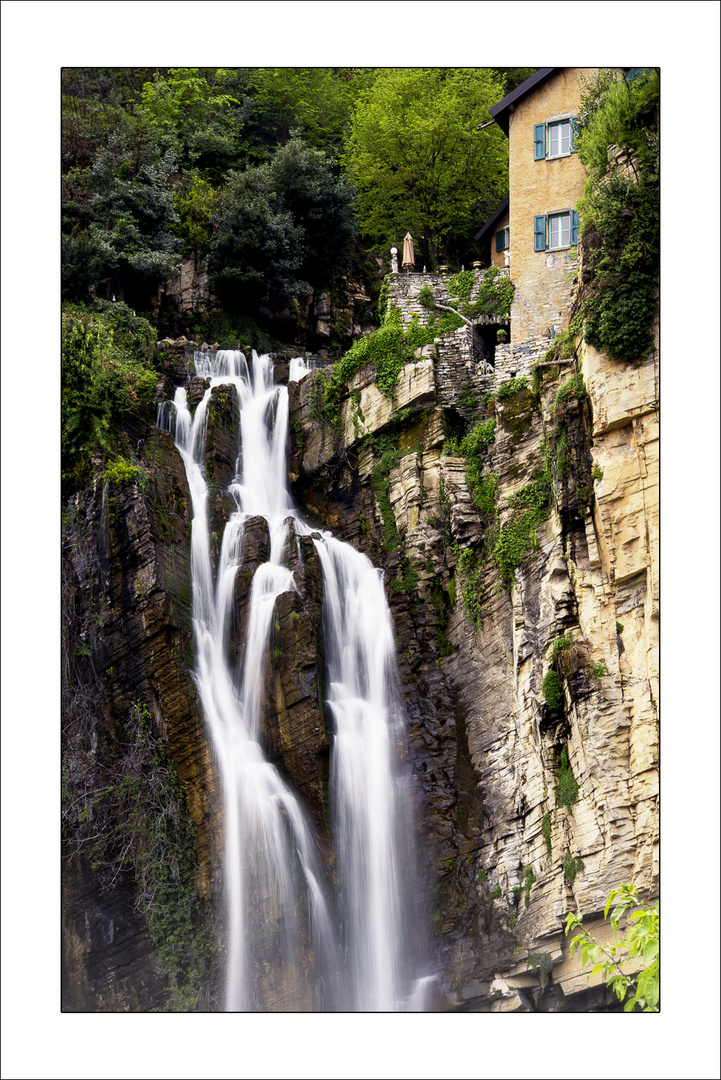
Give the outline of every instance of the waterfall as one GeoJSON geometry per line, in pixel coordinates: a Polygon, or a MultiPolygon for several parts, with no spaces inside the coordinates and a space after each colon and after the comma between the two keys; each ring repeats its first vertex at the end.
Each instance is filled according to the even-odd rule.
{"type": "MultiPolygon", "coordinates": [[[[395,687],[392,625],[380,574],[364,555],[326,533],[313,532],[293,508],[286,482],[288,388],[274,384],[271,359],[253,353],[251,369],[240,351],[196,352],[196,373],[210,383],[191,418],[185,387],[159,409],[158,424],[171,431],[185,465],[192,499],[191,564],[194,627],[197,653],[196,679],[223,786],[227,945],[226,1009],[233,1011],[258,1008],[391,1010],[409,1007],[413,997],[404,932],[401,862],[410,847],[403,816],[408,804],[398,763],[403,730],[395,687]],[[268,653],[276,597],[295,588],[293,573],[282,562],[287,545],[301,535],[312,536],[323,570],[324,620],[328,675],[327,700],[333,720],[330,789],[333,843],[341,881],[336,903],[330,904],[309,824],[299,800],[264,754],[259,736],[268,653]],[[213,388],[224,383],[235,388],[241,422],[236,472],[228,490],[235,507],[225,526],[214,584],[207,509],[208,489],[203,461],[209,401],[213,388]],[[264,517],[270,536],[270,556],[253,574],[241,667],[229,660],[228,638],[236,576],[243,559],[244,525],[249,517],[264,517]],[[313,964],[311,978],[303,968],[309,941],[313,964]]],[[[297,380],[308,370],[302,360],[292,360],[288,378],[297,380]]]]}

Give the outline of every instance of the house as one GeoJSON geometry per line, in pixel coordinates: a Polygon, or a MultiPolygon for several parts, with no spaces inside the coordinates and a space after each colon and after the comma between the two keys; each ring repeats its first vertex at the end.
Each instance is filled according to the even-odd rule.
{"type": "Polygon", "coordinates": [[[485,266],[505,267],[509,265],[510,255],[509,200],[508,196],[484,224],[474,238],[480,250],[481,259],[485,266]]]}
{"type": "Polygon", "coordinates": [[[574,146],[574,120],[579,110],[584,77],[598,69],[570,68],[542,68],[490,109],[491,116],[509,138],[509,197],[475,236],[478,242],[495,265],[509,265],[515,292],[511,313],[511,342],[517,344],[551,336],[568,326],[571,289],[576,263],[579,221],[575,207],[584,190],[585,172],[574,146]]]}

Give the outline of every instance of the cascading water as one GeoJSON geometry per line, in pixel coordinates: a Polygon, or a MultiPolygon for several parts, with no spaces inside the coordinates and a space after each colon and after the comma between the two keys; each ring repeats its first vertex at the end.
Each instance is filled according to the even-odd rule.
{"type": "MultiPolygon", "coordinates": [[[[241,352],[195,353],[196,373],[210,382],[191,419],[184,387],[159,410],[158,423],[171,430],[186,466],[193,507],[191,550],[193,613],[197,652],[196,679],[223,782],[225,825],[225,871],[228,912],[227,1010],[260,1008],[407,1009],[414,996],[408,978],[400,878],[401,856],[410,849],[402,821],[406,804],[398,762],[402,725],[395,692],[392,627],[380,576],[366,557],[326,533],[313,532],[292,507],[286,483],[287,388],[274,385],[271,360],[253,354],[252,372],[241,352]],[[334,723],[331,764],[331,810],[334,814],[333,841],[340,872],[340,891],[334,917],[326,901],[313,840],[301,804],[263,753],[259,733],[268,649],[276,597],[295,588],[293,574],[283,563],[286,547],[296,535],[312,535],[323,569],[325,634],[329,684],[328,699],[334,723]],[[225,527],[214,587],[207,511],[208,491],[203,464],[208,407],[213,387],[223,384],[235,387],[240,413],[240,436],[235,477],[228,490],[236,506],[225,527]],[[243,560],[244,522],[252,516],[267,520],[271,556],[254,574],[241,670],[229,662],[228,637],[236,574],[243,560]],[[314,965],[310,981],[303,965],[309,940],[314,965]]],[[[303,361],[293,360],[290,369],[291,381],[307,371],[303,361]]]]}

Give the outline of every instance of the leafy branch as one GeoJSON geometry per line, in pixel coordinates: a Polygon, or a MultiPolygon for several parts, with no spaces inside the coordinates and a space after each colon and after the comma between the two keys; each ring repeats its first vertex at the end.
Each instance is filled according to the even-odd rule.
{"type": "Polygon", "coordinates": [[[659,903],[643,908],[633,885],[622,884],[610,892],[604,911],[604,919],[610,916],[615,940],[605,947],[582,925],[582,917],[571,912],[567,914],[565,933],[575,929],[580,931],[570,940],[570,954],[577,948],[581,948],[583,964],[592,963],[591,976],[600,973],[607,986],[614,991],[620,1002],[625,1000],[624,1011],[631,1012],[638,1007],[646,1012],[657,1012],[659,997],[659,903]],[[622,967],[640,956],[644,967],[637,974],[629,972],[622,967]],[[626,927],[619,938],[619,926],[626,916],[626,927]]]}

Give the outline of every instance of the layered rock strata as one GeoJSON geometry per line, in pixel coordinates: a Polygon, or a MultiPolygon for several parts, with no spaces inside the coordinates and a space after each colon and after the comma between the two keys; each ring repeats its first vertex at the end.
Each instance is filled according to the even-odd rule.
{"type": "MultiPolygon", "coordinates": [[[[323,421],[312,373],[290,387],[291,477],[295,499],[308,519],[334,531],[383,567],[397,635],[399,671],[415,785],[420,878],[432,932],[436,980],[433,1007],[484,1011],[605,1009],[609,995],[569,956],[562,923],[567,910],[582,911],[589,926],[598,923],[609,889],[631,878],[649,900],[658,894],[658,376],[655,358],[638,367],[614,363],[584,346],[577,359],[588,396],[556,396],[576,369],[573,361],[539,368],[536,386],[495,400],[495,435],[481,463],[480,478],[495,481],[494,513],[479,510],[464,459],[445,452],[463,420],[451,403],[463,389],[462,372],[449,373],[428,356],[402,370],[394,401],[379,393],[371,367],[354,375],[336,428],[323,421]],[[499,561],[498,538],[509,537],[518,520],[518,497],[543,473],[554,495],[511,570],[499,561]],[[559,677],[563,700],[550,707],[541,690],[557,640],[570,637],[559,677]],[[389,467],[381,461],[390,444],[397,450],[389,467]]],[[[174,761],[196,830],[199,893],[210,908],[221,903],[222,826],[216,773],[194,685],[189,585],[190,502],[183,467],[170,435],[150,426],[141,453],[145,482],[80,492],[66,510],[64,562],[68,603],[66,654],[74,659],[67,686],[85,694],[89,728],[85,736],[91,761],[111,755],[123,717],[143,700],[174,761]]],[[[311,540],[288,554],[298,590],[279,597],[266,676],[264,745],[308,807],[332,881],[326,800],[328,741],[324,726],[321,579],[311,540]]],[[[83,843],[66,827],[65,1008],[145,1008],[163,1004],[165,989],[143,919],[133,908],[134,882],[103,893],[83,855],[83,843]],[[110,946],[122,925],[122,961],[110,946]]],[[[222,526],[237,423],[235,404],[219,387],[211,399],[207,459],[214,533],[222,526]]],[[[245,564],[237,579],[233,640],[240,658],[251,571],[269,555],[265,522],[251,518],[245,530],[245,564]]],[[[181,356],[167,375],[180,380],[181,356]]],[[[191,384],[189,398],[198,399],[204,387],[191,384]]]]}

